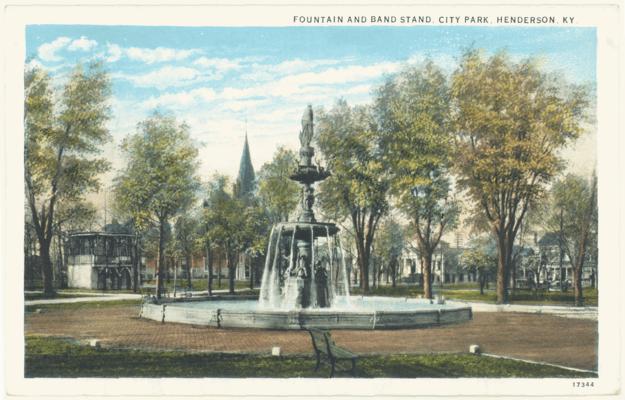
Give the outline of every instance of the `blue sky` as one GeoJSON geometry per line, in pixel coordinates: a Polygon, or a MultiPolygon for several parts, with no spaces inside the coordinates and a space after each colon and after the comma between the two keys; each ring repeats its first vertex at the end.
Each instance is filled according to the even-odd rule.
{"type": "MultiPolygon", "coordinates": [[[[594,28],[543,28],[419,26],[405,27],[312,27],[250,28],[46,25],[31,25],[26,28],[26,53],[29,64],[41,65],[52,73],[60,86],[76,62],[100,59],[104,61],[113,81],[112,111],[114,119],[108,124],[115,141],[104,150],[116,168],[120,166],[117,147],[123,137],[134,132],[136,124],[156,109],[172,112],[190,125],[192,134],[202,145],[199,153],[202,159],[201,174],[205,179],[214,171],[235,175],[246,127],[249,135],[253,163],[256,169],[270,159],[278,144],[297,150],[300,115],[306,105],[330,107],[341,96],[352,104],[369,102],[371,90],[381,83],[386,75],[395,72],[405,63],[417,63],[429,56],[448,72],[452,72],[464,48],[483,48],[488,54],[504,48],[515,60],[531,56],[540,58],[544,69],[564,76],[570,82],[595,84],[596,40],[594,28]]],[[[579,161],[574,154],[570,156],[573,161],[584,163],[594,162],[594,149],[592,159],[579,161]]]]}

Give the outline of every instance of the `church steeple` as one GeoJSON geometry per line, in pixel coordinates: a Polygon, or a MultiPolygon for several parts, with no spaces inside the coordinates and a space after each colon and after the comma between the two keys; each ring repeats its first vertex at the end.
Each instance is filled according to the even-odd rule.
{"type": "Polygon", "coordinates": [[[247,129],[246,129],[244,145],[240,163],[239,171],[237,181],[237,196],[240,198],[248,197],[253,194],[255,187],[255,174],[251,159],[248,141],[247,129]]]}

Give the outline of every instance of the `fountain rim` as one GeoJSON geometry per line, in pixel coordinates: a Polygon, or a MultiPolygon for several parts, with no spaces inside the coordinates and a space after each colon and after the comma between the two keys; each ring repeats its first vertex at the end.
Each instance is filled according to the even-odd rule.
{"type": "MultiPolygon", "coordinates": [[[[163,322],[182,323],[210,326],[218,328],[241,328],[287,330],[298,330],[314,328],[325,329],[379,330],[384,329],[413,329],[467,322],[473,318],[472,307],[464,305],[445,305],[429,303],[427,308],[419,308],[412,310],[384,310],[382,305],[379,309],[367,310],[342,310],[318,308],[311,309],[305,308],[290,310],[271,309],[239,310],[222,307],[203,309],[184,307],[184,303],[201,301],[252,302],[252,298],[242,299],[232,298],[209,298],[203,297],[188,301],[176,299],[159,303],[142,302],[139,317],[163,322]],[[177,306],[167,307],[173,304],[177,306]]],[[[382,296],[351,296],[355,298],[371,298],[401,300],[417,303],[426,303],[425,299],[398,298],[382,296]]]]}

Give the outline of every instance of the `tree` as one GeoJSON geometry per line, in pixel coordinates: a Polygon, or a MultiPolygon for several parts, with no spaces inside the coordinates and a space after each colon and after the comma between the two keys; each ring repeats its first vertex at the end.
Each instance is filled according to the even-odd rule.
{"type": "Polygon", "coordinates": [[[455,162],[459,185],[466,190],[476,206],[474,212],[482,214],[489,224],[489,229],[497,240],[498,256],[497,285],[497,303],[508,302],[508,285],[515,239],[528,210],[562,167],[558,151],[582,133],[582,123],[588,102],[587,91],[580,87],[569,86],[556,82],[540,71],[532,59],[514,63],[503,53],[498,53],[485,60],[478,51],[470,50],[465,53],[458,68],[452,77],[451,90],[453,109],[453,128],[456,134],[455,162]]]}
{"type": "Polygon", "coordinates": [[[163,287],[166,239],[166,227],[174,217],[189,209],[195,200],[200,184],[196,172],[199,165],[197,149],[189,134],[189,127],[183,123],[179,124],[174,117],[155,113],[138,125],[136,133],[125,138],[121,147],[127,159],[127,165],[115,181],[115,199],[118,209],[123,210],[135,220],[135,224],[141,228],[154,224],[158,229],[157,297],[160,298],[163,287]]]}
{"type": "Polygon", "coordinates": [[[389,172],[392,194],[402,211],[411,221],[415,229],[417,246],[423,269],[423,289],[425,298],[432,298],[431,276],[433,255],[444,233],[455,226],[459,212],[458,202],[451,196],[451,185],[449,177],[449,170],[452,139],[449,127],[450,106],[449,101],[449,91],[444,74],[431,62],[426,62],[422,67],[408,67],[395,76],[388,78],[384,85],[378,89],[375,104],[376,115],[380,124],[384,164],[389,172]]]}
{"type": "Polygon", "coordinates": [[[25,105],[24,114],[25,136],[25,175],[26,197],[33,227],[36,233],[43,270],[44,294],[50,295],[54,294],[52,263],[49,247],[55,233],[54,226],[57,221],[56,213],[63,203],[79,202],[87,192],[99,189],[98,175],[109,168],[109,163],[97,157],[101,146],[111,138],[105,124],[109,118],[108,98],[110,94],[110,80],[100,63],[88,64],[86,69],[79,65],[74,69],[55,103],[50,76],[38,67],[25,72],[25,105]]]}
{"type": "Polygon", "coordinates": [[[230,184],[226,176],[216,175],[209,185],[207,205],[205,209],[205,224],[207,228],[207,236],[211,244],[218,246],[225,255],[229,279],[229,293],[234,294],[235,276],[239,254],[250,247],[254,237],[253,213],[250,212],[251,208],[246,205],[245,199],[238,198],[234,193],[234,185],[230,184]]]}
{"type": "Polygon", "coordinates": [[[343,100],[339,100],[329,112],[318,112],[317,130],[318,134],[317,140],[318,146],[327,163],[327,167],[333,175],[320,185],[320,202],[325,213],[333,216],[335,220],[348,218],[353,226],[361,286],[365,294],[369,289],[369,273],[371,250],[380,219],[388,210],[387,194],[389,186],[379,147],[379,132],[370,107],[362,106],[351,107],[343,100]]]}
{"type": "Polygon", "coordinates": [[[573,281],[575,300],[575,306],[583,306],[582,274],[584,265],[588,258],[590,250],[597,246],[593,243],[596,239],[598,209],[597,204],[597,179],[594,173],[591,179],[587,180],[580,176],[569,174],[562,179],[556,182],[551,189],[551,209],[546,221],[546,227],[552,232],[557,232],[563,251],[571,263],[573,270],[573,281]]]}
{"type": "Polygon", "coordinates": [[[379,271],[386,271],[391,278],[392,288],[396,287],[396,282],[400,259],[405,246],[405,242],[404,237],[405,233],[403,227],[393,219],[390,218],[383,221],[379,229],[375,242],[375,251],[383,267],[379,271]]]}
{"type": "Polygon", "coordinates": [[[178,217],[174,225],[175,235],[175,246],[177,250],[185,259],[187,279],[187,286],[190,290],[192,287],[191,277],[192,271],[192,257],[194,252],[198,247],[199,236],[200,228],[198,220],[193,214],[185,214],[178,217]]]}
{"type": "Polygon", "coordinates": [[[478,239],[474,241],[471,247],[464,252],[461,257],[461,261],[464,268],[469,272],[478,275],[478,280],[480,288],[480,294],[484,295],[484,287],[492,275],[496,272],[497,262],[497,254],[496,245],[493,240],[478,239]]]}
{"type": "Polygon", "coordinates": [[[279,147],[274,154],[272,161],[264,164],[261,168],[258,175],[258,195],[261,207],[264,207],[272,224],[283,221],[287,221],[290,213],[297,205],[299,197],[300,189],[299,185],[288,177],[295,171],[297,164],[297,158],[294,152],[283,147],[279,147]]]}

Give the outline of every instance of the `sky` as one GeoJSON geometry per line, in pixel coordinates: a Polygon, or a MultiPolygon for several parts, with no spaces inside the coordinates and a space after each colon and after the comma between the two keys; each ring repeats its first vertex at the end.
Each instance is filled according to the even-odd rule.
{"type": "MultiPolygon", "coordinates": [[[[156,110],[173,113],[178,120],[188,122],[192,136],[198,142],[201,161],[200,175],[205,181],[216,171],[235,177],[247,130],[253,164],[257,172],[264,163],[269,161],[280,144],[297,151],[301,116],[307,104],[329,108],[341,97],[354,104],[371,102],[371,91],[405,64],[421,62],[430,57],[448,73],[453,72],[463,51],[468,48],[481,48],[488,54],[504,49],[514,60],[537,56],[545,71],[556,73],[572,83],[594,85],[596,78],[596,33],[594,28],[439,26],[299,27],[265,28],[46,25],[29,25],[26,30],[26,68],[36,64],[49,71],[60,88],[77,62],[102,60],[112,79],[111,120],[108,125],[114,141],[105,147],[103,155],[113,162],[113,170],[103,178],[105,186],[123,165],[119,149],[122,138],[137,131],[135,125],[156,110]]],[[[597,135],[591,132],[564,153],[569,162],[569,167],[586,173],[594,167],[597,135]]]]}

